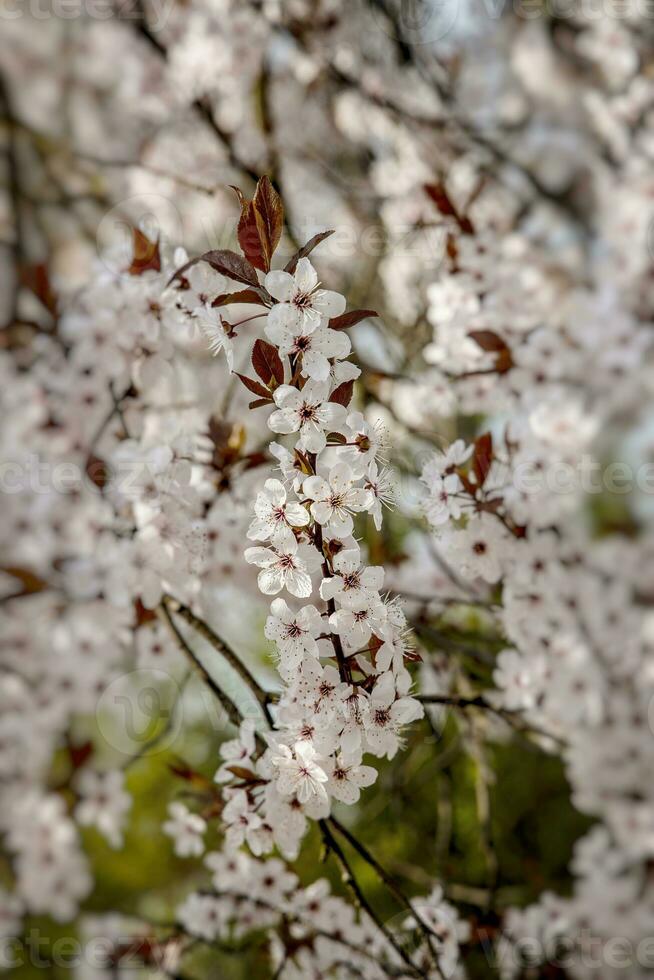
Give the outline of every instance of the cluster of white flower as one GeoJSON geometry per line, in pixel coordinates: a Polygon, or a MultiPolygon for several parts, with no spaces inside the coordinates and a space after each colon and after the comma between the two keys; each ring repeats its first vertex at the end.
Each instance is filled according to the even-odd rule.
{"type": "MultiPolygon", "coordinates": [[[[298,878],[280,861],[274,858],[261,862],[243,853],[214,852],[206,855],[205,863],[212,873],[213,890],[189,895],[178,911],[178,919],[187,934],[207,941],[239,939],[256,930],[264,930],[270,935],[273,967],[290,980],[302,980],[309,976],[347,977],[354,973],[369,980],[407,976],[401,956],[365,911],[356,914],[352,906],[331,892],[330,884],[323,878],[301,888],[298,878]],[[290,934],[293,956],[289,958],[288,947],[279,939],[279,928],[283,919],[290,934]]],[[[432,965],[424,934],[427,930],[444,975],[452,978],[460,976],[460,944],[468,938],[467,924],[460,920],[455,909],[444,900],[441,889],[437,888],[428,896],[413,900],[414,912],[397,924],[397,934],[406,945],[413,944],[417,968],[426,972],[432,965]]]]}
{"type": "MultiPolygon", "coordinates": [[[[594,502],[618,496],[628,524],[641,471],[611,462],[616,446],[643,423],[642,407],[651,396],[651,320],[606,282],[602,259],[587,261],[584,285],[565,278],[553,258],[514,234],[496,239],[461,228],[450,218],[451,260],[429,292],[429,317],[435,331],[423,354],[455,391],[457,411],[470,417],[483,412],[488,428],[470,446],[460,439],[431,457],[421,472],[426,489],[424,512],[434,531],[436,547],[458,582],[490,603],[495,626],[507,643],[494,662],[493,687],[483,692],[487,705],[521,720],[542,734],[542,745],[563,755],[575,807],[602,822],[576,844],[571,868],[576,880],[572,899],[546,893],[535,907],[508,912],[498,953],[503,976],[515,977],[543,962],[554,963],[565,945],[565,970],[574,977],[613,976],[609,945],[616,935],[631,943],[630,976],[643,975],[635,950],[654,925],[648,868],[652,859],[654,798],[644,775],[654,761],[650,710],[654,696],[650,601],[651,534],[597,534],[591,509],[594,502]],[[533,943],[527,959],[521,944],[533,943]]],[[[430,691],[452,696],[453,674],[430,672],[430,691]]]]}
{"type": "MultiPolygon", "coordinates": [[[[223,940],[265,927],[279,977],[403,975],[398,950],[371,919],[315,885],[303,890],[272,850],[293,861],[312,819],[325,826],[336,803],[355,804],[427,703],[430,722],[446,704],[485,714],[493,738],[514,725],[564,760],[573,805],[598,823],[574,848],[570,898],[545,894],[527,909],[497,907],[501,973],[520,976],[520,940],[536,940],[526,971],[555,956],[560,939],[574,948],[564,972],[582,980],[617,974],[604,955],[613,936],[637,945],[654,927],[653,741],[652,478],[636,468],[652,454],[652,398],[654,89],[647,4],[598,11],[578,1],[560,13],[514,5],[497,17],[457,2],[430,5],[422,25],[392,0],[348,4],[343,0],[192,0],[174,5],[150,0],[114,17],[41,17],[25,8],[3,21],[0,88],[8,162],[0,248],[12,258],[0,275],[9,302],[0,353],[3,479],[0,677],[0,827],[10,869],[0,900],[0,931],[16,933],[25,914],[72,919],[93,886],[79,828],[92,827],[118,849],[131,814],[122,758],[104,751],[122,725],[134,668],[151,673],[154,688],[198,665],[187,637],[242,651],[262,631],[275,648],[278,673],[259,683],[235,654],[229,661],[250,693],[218,696],[239,736],[222,744],[220,767],[203,803],[174,801],[163,827],[180,858],[198,858],[216,825],[224,834],[224,853],[209,860],[222,882],[236,876],[247,898],[195,892],[180,908],[179,919],[192,936],[223,940]],[[373,294],[386,328],[375,332],[372,311],[347,312],[343,295],[323,288],[308,256],[320,233],[281,269],[270,268],[282,217],[268,188],[260,212],[242,197],[238,236],[248,260],[220,248],[193,262],[187,258],[220,239],[235,204],[227,187],[269,171],[289,202],[282,263],[316,230],[338,229],[320,255],[325,274],[363,305],[373,294]],[[428,618],[443,602],[456,623],[473,616],[496,640],[479,685],[428,618]],[[397,561],[388,560],[395,528],[384,528],[382,559],[358,539],[365,520],[379,531],[395,490],[379,419],[390,429],[411,491],[397,504],[409,522],[397,561]],[[115,230],[139,226],[130,253],[103,247],[115,230]],[[434,535],[414,521],[416,470],[423,472],[423,509],[434,535]],[[403,607],[429,647],[414,654],[403,607]],[[419,696],[406,666],[421,655],[419,696]],[[355,380],[366,407],[350,405],[355,380]],[[229,372],[206,356],[223,351],[229,372]],[[610,469],[624,453],[631,469],[610,469]]],[[[422,904],[429,941],[411,957],[419,969],[453,976],[467,931],[436,889],[422,904]]],[[[176,970],[177,935],[165,947],[176,970]]],[[[639,960],[629,976],[650,975],[639,960]]]]}

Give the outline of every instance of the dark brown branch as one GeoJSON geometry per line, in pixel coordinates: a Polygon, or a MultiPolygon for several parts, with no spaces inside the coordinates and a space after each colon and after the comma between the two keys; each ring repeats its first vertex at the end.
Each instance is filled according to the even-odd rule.
{"type": "MultiPolygon", "coordinates": [[[[242,715],[235,703],[226,695],[207,670],[190,646],[174,622],[172,615],[164,599],[159,607],[163,617],[179,647],[183,652],[192,668],[220,703],[229,719],[235,727],[239,729],[242,719],[242,715]]],[[[265,744],[261,736],[255,735],[257,745],[261,748],[265,748],[265,744]]]]}
{"type": "Polygon", "coordinates": [[[419,976],[427,979],[427,974],[419,967],[412,960],[391,931],[374,910],[361,888],[342,849],[332,833],[327,820],[320,820],[319,825],[327,851],[331,851],[337,859],[341,867],[343,880],[351,891],[357,904],[371,919],[406,965],[413,976],[419,976]]]}
{"type": "Polygon", "coordinates": [[[212,646],[227,662],[230,666],[253,693],[261,707],[270,727],[273,727],[273,720],[269,707],[272,697],[260,685],[246,666],[236,654],[214,631],[206,622],[193,613],[191,609],[172,596],[166,595],[162,601],[172,612],[178,615],[212,646]]]}

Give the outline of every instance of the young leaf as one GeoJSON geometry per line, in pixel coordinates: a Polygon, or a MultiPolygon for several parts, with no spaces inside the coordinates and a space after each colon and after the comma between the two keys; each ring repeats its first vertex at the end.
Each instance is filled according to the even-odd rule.
{"type": "Polygon", "coordinates": [[[331,329],[338,330],[343,330],[355,325],[365,319],[371,317],[376,317],[379,315],[373,310],[364,309],[362,310],[355,310],[347,312],[339,316],[330,319],[328,325],[331,329]]]}
{"type": "Polygon", "coordinates": [[[137,228],[133,228],[133,257],[130,265],[127,270],[130,275],[136,276],[141,275],[145,272],[151,270],[159,272],[161,269],[161,260],[158,240],[153,242],[137,228]]]}
{"type": "Polygon", "coordinates": [[[507,346],[504,340],[497,334],[490,330],[475,330],[469,332],[468,336],[476,342],[482,350],[489,352],[499,352],[505,350],[507,346]]]}
{"type": "Polygon", "coordinates": [[[339,385],[330,395],[329,400],[330,401],[347,407],[352,399],[354,384],[353,380],[349,380],[339,385]]]}
{"type": "Polygon", "coordinates": [[[314,236],[294,254],[286,265],[284,271],[288,272],[292,274],[294,273],[300,258],[306,257],[324,240],[334,234],[334,230],[332,229],[320,233],[314,236]]]}
{"type": "Polygon", "coordinates": [[[264,272],[269,272],[273,254],[278,244],[282,233],[284,216],[282,200],[267,176],[263,176],[257,183],[254,197],[251,201],[246,199],[238,187],[233,187],[238,197],[241,208],[241,214],[237,229],[239,243],[246,258],[257,268],[264,272]]]}
{"type": "Polygon", "coordinates": [[[270,392],[264,385],[257,381],[235,371],[237,377],[238,377],[246,388],[252,393],[262,398],[270,399],[270,392]]]}
{"type": "Polygon", "coordinates": [[[452,217],[456,222],[460,230],[464,234],[474,234],[474,228],[469,219],[465,215],[461,215],[456,208],[450,198],[443,184],[439,183],[423,185],[424,190],[435,204],[439,211],[442,215],[452,217]]]}
{"type": "Polygon", "coordinates": [[[254,772],[248,768],[237,765],[232,765],[227,767],[228,771],[238,778],[248,783],[260,781],[260,777],[254,772]]]}
{"type": "Polygon", "coordinates": [[[259,283],[256,270],[247,259],[228,249],[209,251],[202,256],[203,260],[207,262],[217,271],[233,280],[258,287],[259,283]]]}
{"type": "Polygon", "coordinates": [[[254,209],[260,239],[264,256],[267,261],[267,267],[265,271],[269,270],[272,257],[279,243],[282,234],[284,218],[284,212],[282,200],[268,177],[264,175],[258,182],[252,204],[254,209]]]}
{"type": "Polygon", "coordinates": [[[256,399],[250,402],[248,407],[252,410],[267,405],[272,404],[273,400],[269,395],[268,397],[256,399]]]}
{"type": "Polygon", "coordinates": [[[481,488],[484,484],[490,470],[493,459],[493,446],[491,433],[487,432],[480,436],[476,439],[472,462],[472,466],[477,480],[477,486],[481,488]]]}
{"type": "Polygon", "coordinates": [[[238,282],[258,288],[259,284],[256,270],[246,258],[229,249],[221,249],[219,250],[211,250],[195,258],[190,260],[174,272],[166,285],[170,285],[173,281],[182,277],[185,271],[201,261],[206,261],[218,272],[238,282]]]}
{"type": "Polygon", "coordinates": [[[48,312],[55,320],[57,317],[58,299],[50,280],[47,265],[42,262],[22,268],[20,278],[26,289],[33,293],[48,312]]]}
{"type": "Polygon", "coordinates": [[[272,345],[259,338],[255,342],[252,353],[252,364],[257,375],[263,380],[268,386],[273,378],[279,386],[284,383],[284,368],[276,348],[272,345]]]}
{"type": "Polygon", "coordinates": [[[491,330],[470,331],[468,335],[485,351],[495,353],[494,370],[499,374],[503,374],[510,370],[513,365],[513,360],[511,350],[500,336],[491,330]]]}
{"type": "Polygon", "coordinates": [[[238,187],[233,187],[238,197],[241,208],[241,213],[237,228],[237,235],[240,247],[247,260],[255,267],[265,272],[268,271],[269,267],[260,234],[253,202],[246,199],[238,187]]]}
{"type": "Polygon", "coordinates": [[[238,303],[262,305],[262,298],[254,289],[246,289],[229,293],[218,294],[212,303],[213,308],[228,305],[232,303],[238,303]]]}

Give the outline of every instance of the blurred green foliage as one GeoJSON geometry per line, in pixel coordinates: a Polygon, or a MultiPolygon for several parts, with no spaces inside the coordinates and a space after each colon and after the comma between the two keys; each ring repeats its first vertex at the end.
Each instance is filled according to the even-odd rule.
{"type": "MultiPolygon", "coordinates": [[[[528,904],[547,888],[564,893],[571,887],[567,869],[573,843],[589,827],[589,820],[573,810],[561,762],[541,751],[527,736],[515,733],[499,741],[482,712],[450,713],[438,723],[420,722],[411,729],[405,751],[389,762],[382,762],[378,784],[364,794],[358,808],[338,807],[337,814],[412,896],[426,895],[438,879],[445,884],[446,895],[476,924],[494,923],[494,911],[510,904],[528,904]]],[[[186,892],[209,883],[200,861],[175,858],[170,840],[159,831],[169,801],[190,791],[187,785],[172,773],[170,765],[202,742],[205,761],[196,768],[210,779],[215,771],[219,736],[199,723],[183,733],[170,749],[142,759],[129,768],[128,786],[135,800],[123,848],[114,852],[95,831],[84,831],[84,841],[98,884],[84,907],[90,913],[116,912],[160,923],[171,922],[175,905],[186,892]]],[[[229,954],[203,948],[184,959],[184,977],[217,977],[233,980],[269,976],[264,944],[260,938],[253,950],[229,954]]],[[[334,857],[324,860],[319,831],[313,826],[295,868],[305,884],[320,876],[328,877],[337,891],[343,888],[334,857]]],[[[383,919],[401,921],[401,909],[371,868],[344,844],[362,886],[383,919]]],[[[6,974],[15,980],[66,979],[74,974],[64,966],[23,966],[6,974]]],[[[43,957],[57,940],[75,933],[69,926],[56,926],[45,920],[30,920],[25,931],[38,930],[43,957]]],[[[468,964],[472,978],[493,975],[481,952],[471,953],[468,964]]],[[[220,845],[216,834],[209,846],[220,845]]]]}

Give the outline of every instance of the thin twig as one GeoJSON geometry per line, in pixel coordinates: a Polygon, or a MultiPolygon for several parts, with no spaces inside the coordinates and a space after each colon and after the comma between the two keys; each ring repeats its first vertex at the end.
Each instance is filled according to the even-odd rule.
{"type": "Polygon", "coordinates": [[[410,970],[412,975],[427,978],[426,972],[416,965],[398,941],[392,932],[375,911],[362,890],[342,849],[332,833],[327,820],[320,820],[319,825],[327,850],[333,853],[341,866],[343,879],[352,892],[356,902],[367,914],[410,970]]]}
{"type": "MultiPolygon", "coordinates": [[[[177,627],[165,602],[163,600],[159,607],[161,614],[169,628],[178,645],[194,670],[211,691],[223,708],[228,718],[236,728],[240,727],[242,715],[235,703],[229,698],[212,677],[187,642],[177,627]]],[[[259,746],[265,748],[265,744],[261,736],[255,734],[255,738],[259,746]]]]}
{"type": "Polygon", "coordinates": [[[163,600],[174,613],[178,615],[212,646],[228,663],[254,694],[264,713],[268,724],[273,728],[273,720],[269,707],[271,699],[269,692],[265,691],[257,681],[246,666],[236,654],[215,632],[205,621],[200,618],[187,606],[172,596],[166,594],[163,600]]]}

